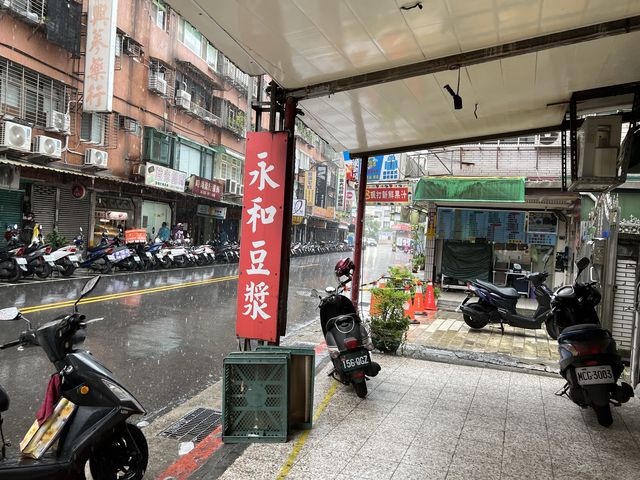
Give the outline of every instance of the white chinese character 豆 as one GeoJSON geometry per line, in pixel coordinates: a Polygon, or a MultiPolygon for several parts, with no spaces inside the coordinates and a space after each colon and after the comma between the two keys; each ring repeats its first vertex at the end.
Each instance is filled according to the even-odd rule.
{"type": "Polygon", "coordinates": [[[247,269],[247,275],[270,275],[270,271],[264,267],[264,262],[266,258],[267,254],[266,250],[262,248],[266,243],[263,239],[258,241],[253,241],[252,244],[253,248],[249,252],[251,264],[251,268],[247,269]]]}
{"type": "Polygon", "coordinates": [[[273,205],[266,208],[264,208],[259,204],[263,201],[261,197],[258,197],[252,200],[254,206],[247,210],[250,217],[246,224],[252,224],[252,232],[255,233],[258,220],[262,224],[270,224],[274,222],[274,218],[276,213],[276,209],[273,205]]]}
{"type": "Polygon", "coordinates": [[[269,155],[265,152],[262,152],[257,155],[260,160],[257,164],[260,170],[255,170],[248,172],[251,177],[250,185],[253,185],[259,178],[258,185],[258,190],[263,191],[267,183],[271,188],[277,188],[281,185],[278,184],[269,177],[268,173],[274,170],[276,168],[272,165],[268,165],[263,159],[269,155]]]}
{"type": "Polygon", "coordinates": [[[259,316],[264,320],[271,318],[272,317],[263,310],[267,307],[266,299],[269,295],[269,286],[262,282],[258,283],[257,285],[253,282],[249,282],[246,286],[244,297],[245,302],[243,315],[249,315],[254,320],[259,316]]]}

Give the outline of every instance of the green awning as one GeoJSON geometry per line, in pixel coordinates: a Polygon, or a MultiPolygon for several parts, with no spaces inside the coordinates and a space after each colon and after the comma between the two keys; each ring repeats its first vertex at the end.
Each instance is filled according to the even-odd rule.
{"type": "Polygon", "coordinates": [[[454,201],[501,202],[525,202],[525,177],[512,177],[508,178],[498,177],[422,177],[417,185],[413,197],[414,202],[425,201],[454,201]]]}

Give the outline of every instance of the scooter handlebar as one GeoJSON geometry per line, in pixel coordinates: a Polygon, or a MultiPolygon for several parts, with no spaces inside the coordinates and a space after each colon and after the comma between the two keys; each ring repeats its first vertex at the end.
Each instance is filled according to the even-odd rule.
{"type": "Polygon", "coordinates": [[[23,342],[20,340],[16,340],[3,344],[4,345],[0,345],[0,350],[20,345],[23,342]]]}

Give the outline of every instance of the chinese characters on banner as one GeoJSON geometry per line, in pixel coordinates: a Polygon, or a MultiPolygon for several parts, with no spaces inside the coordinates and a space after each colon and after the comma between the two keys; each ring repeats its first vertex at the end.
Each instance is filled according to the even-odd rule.
{"type": "Polygon", "coordinates": [[[247,136],[243,208],[241,236],[240,270],[238,284],[236,335],[243,338],[258,339],[275,342],[278,338],[277,313],[278,309],[282,236],[286,152],[289,135],[285,132],[274,133],[268,132],[249,132],[247,136]]]}
{"type": "Polygon", "coordinates": [[[216,179],[210,180],[199,176],[191,175],[188,180],[190,192],[214,200],[220,200],[224,191],[224,181],[216,179]]]}
{"type": "Polygon", "coordinates": [[[338,171],[338,183],[336,203],[336,208],[339,210],[344,210],[345,208],[346,179],[346,172],[343,168],[338,171]]]}
{"type": "Polygon", "coordinates": [[[185,190],[186,173],[150,163],[145,164],[145,184],[162,188],[178,192],[184,192],[185,190]]]}
{"type": "Polygon", "coordinates": [[[383,186],[367,186],[366,193],[366,202],[371,203],[407,204],[410,200],[409,193],[409,186],[393,186],[389,187],[383,186]]]}
{"type": "Polygon", "coordinates": [[[112,104],[115,63],[117,0],[89,0],[88,4],[84,86],[83,110],[87,112],[111,112],[112,104]]]}

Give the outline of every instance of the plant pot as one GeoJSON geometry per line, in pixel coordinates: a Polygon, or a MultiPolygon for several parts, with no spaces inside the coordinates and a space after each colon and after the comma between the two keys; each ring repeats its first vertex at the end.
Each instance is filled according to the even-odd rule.
{"type": "Polygon", "coordinates": [[[374,334],[371,336],[374,347],[380,351],[384,353],[396,353],[402,342],[402,334],[401,332],[397,335],[387,335],[381,336],[374,334]]]}

